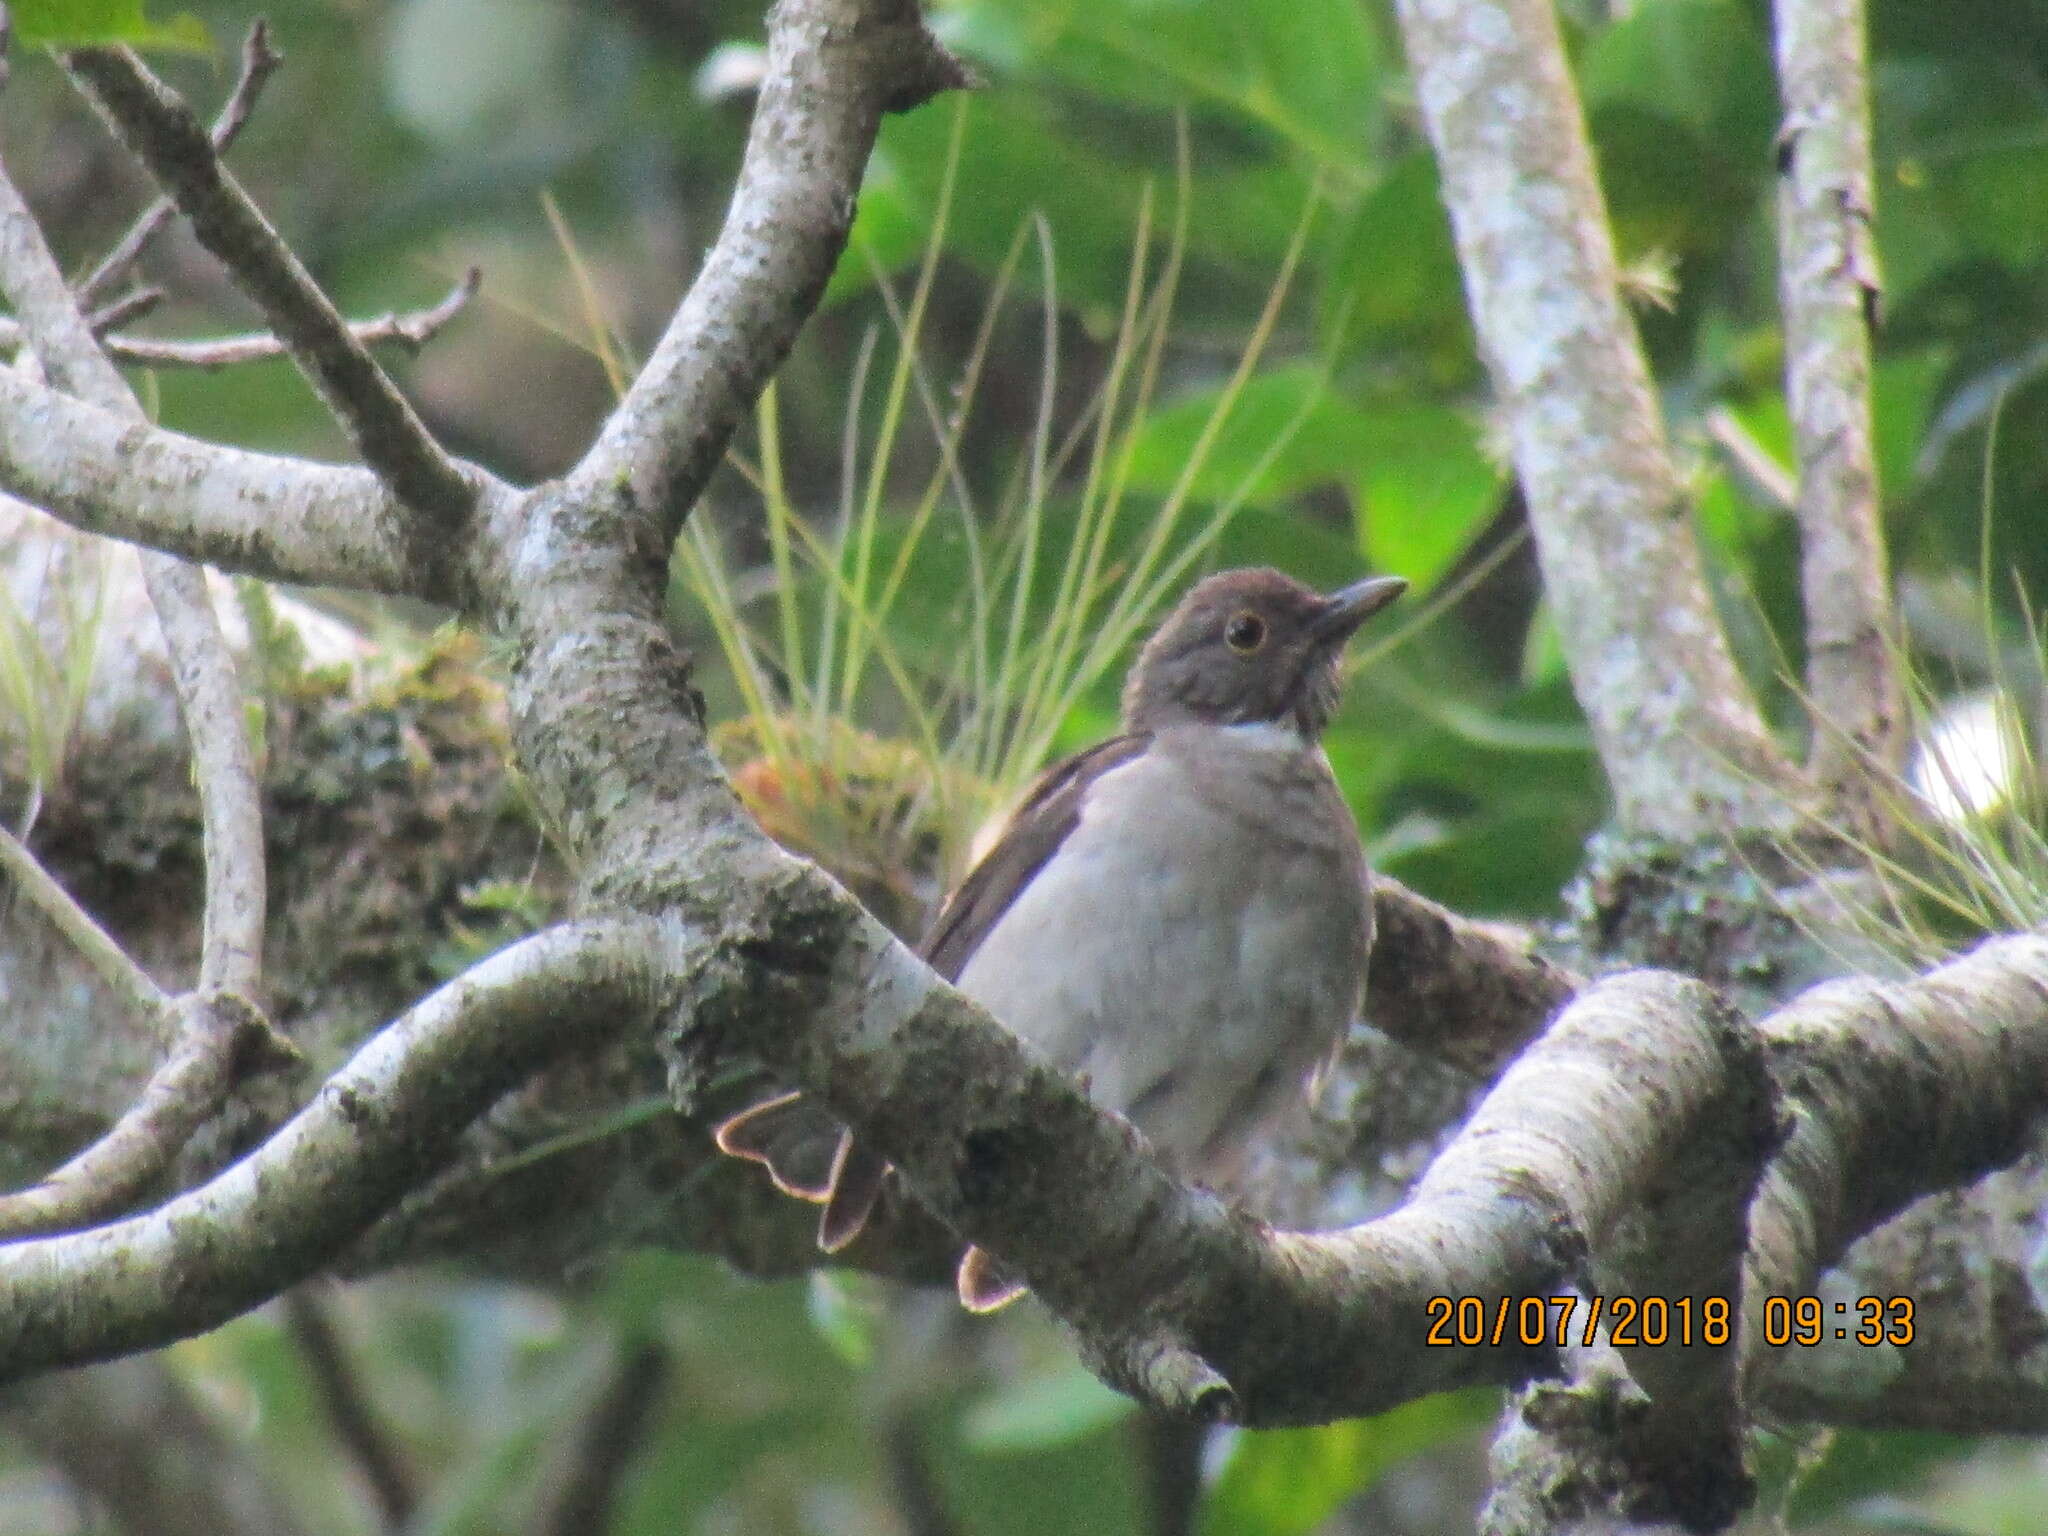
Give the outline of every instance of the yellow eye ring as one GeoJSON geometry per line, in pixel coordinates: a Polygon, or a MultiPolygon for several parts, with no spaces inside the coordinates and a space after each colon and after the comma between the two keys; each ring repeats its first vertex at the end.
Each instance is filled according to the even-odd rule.
{"type": "Polygon", "coordinates": [[[1243,609],[1230,619],[1224,629],[1225,644],[1240,655],[1249,655],[1257,651],[1265,642],[1268,632],[1267,624],[1257,613],[1243,609]]]}

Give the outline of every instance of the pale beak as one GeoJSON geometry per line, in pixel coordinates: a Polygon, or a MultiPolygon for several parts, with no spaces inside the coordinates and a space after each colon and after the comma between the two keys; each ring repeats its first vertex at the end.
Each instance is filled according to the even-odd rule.
{"type": "Polygon", "coordinates": [[[1397,576],[1384,576],[1364,579],[1329,595],[1323,612],[1314,622],[1316,640],[1324,644],[1341,645],[1368,619],[1390,604],[1408,589],[1408,580],[1397,576]]]}

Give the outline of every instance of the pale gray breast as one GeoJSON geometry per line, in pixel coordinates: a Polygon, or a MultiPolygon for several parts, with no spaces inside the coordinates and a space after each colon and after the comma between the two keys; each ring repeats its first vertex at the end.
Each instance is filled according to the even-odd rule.
{"type": "Polygon", "coordinates": [[[1247,1140],[1300,1100],[1306,1078],[1348,1028],[1361,1002],[1370,921],[1355,828],[1321,756],[1282,729],[1192,727],[1160,734],[1146,754],[1106,774],[1091,787],[1078,825],[990,931],[961,972],[959,985],[1058,1066],[1085,1079],[1094,1100],[1129,1116],[1181,1171],[1214,1183],[1231,1179],[1247,1140]]]}

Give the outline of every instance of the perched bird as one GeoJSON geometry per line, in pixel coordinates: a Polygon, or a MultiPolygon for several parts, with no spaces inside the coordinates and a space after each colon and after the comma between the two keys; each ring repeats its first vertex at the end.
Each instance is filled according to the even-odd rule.
{"type": "MultiPolygon", "coordinates": [[[[1406,589],[1402,578],[1367,579],[1326,597],[1273,569],[1241,569],[1213,575],[1192,589],[1142,649],[1124,689],[1121,733],[1054,766],[1038,780],[995,844],[944,903],[919,952],[931,965],[1057,1067],[1081,1080],[1092,1101],[1129,1119],[1176,1174],[1229,1191],[1258,1136],[1299,1106],[1342,1042],[1362,1000],[1373,922],[1359,834],[1319,743],[1338,696],[1341,651],[1360,625],[1406,589]]],[[[824,1204],[818,1242],[834,1252],[860,1234],[890,1170],[888,1162],[794,1093],[738,1113],[716,1131],[722,1151],[764,1163],[784,1192],[824,1204]]],[[[1025,1289],[971,1246],[958,1265],[958,1295],[971,1311],[994,1310],[1025,1289]]]]}

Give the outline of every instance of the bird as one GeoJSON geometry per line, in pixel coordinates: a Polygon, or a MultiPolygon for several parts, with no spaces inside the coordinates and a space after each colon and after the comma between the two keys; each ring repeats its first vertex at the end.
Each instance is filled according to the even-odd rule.
{"type": "MultiPolygon", "coordinates": [[[[1052,1064],[1076,1079],[1095,1103],[1131,1121],[1170,1172],[1233,1194],[1256,1142],[1309,1101],[1361,1010],[1373,931],[1368,873],[1357,828],[1320,743],[1339,698],[1341,657],[1352,634],[1407,589],[1402,577],[1371,577],[1326,595],[1273,568],[1244,568],[1214,573],[1190,589],[1141,649],[1125,683],[1119,732],[1045,770],[1012,814],[994,843],[943,903],[918,950],[927,963],[1052,1064]]],[[[763,1164],[783,1192],[823,1205],[817,1242],[836,1253],[862,1232],[892,1167],[803,1095],[783,1092],[734,1115],[714,1130],[720,1151],[763,1164]]],[[[1027,1288],[984,1249],[968,1246],[956,1266],[956,1293],[970,1312],[995,1311],[1027,1288]]]]}

